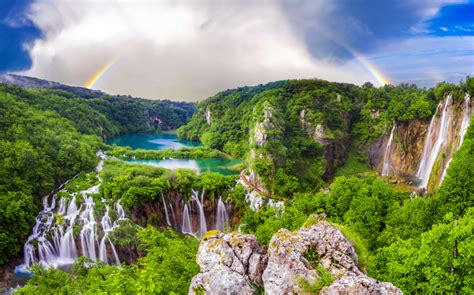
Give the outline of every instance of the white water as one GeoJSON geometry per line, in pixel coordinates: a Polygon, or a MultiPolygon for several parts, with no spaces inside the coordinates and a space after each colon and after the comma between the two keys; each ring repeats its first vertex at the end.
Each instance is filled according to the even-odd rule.
{"type": "MultiPolygon", "coordinates": [[[[456,150],[460,148],[463,142],[464,138],[465,135],[469,126],[471,118],[471,110],[470,106],[471,102],[469,93],[465,95],[463,110],[463,114],[461,124],[461,126],[459,130],[459,143],[456,149],[456,150]]],[[[452,160],[452,157],[447,163],[444,169],[441,177],[440,184],[442,183],[447,173],[448,168],[452,160]]]]}
{"type": "Polygon", "coordinates": [[[268,201],[267,202],[266,205],[270,207],[277,208],[281,210],[282,212],[284,209],[284,202],[262,197],[259,193],[255,191],[248,187],[246,183],[241,179],[240,178],[237,182],[237,183],[243,186],[246,190],[245,200],[249,205],[250,209],[254,211],[259,211],[259,210],[264,204],[264,200],[268,201]]]}
{"type": "Polygon", "coordinates": [[[198,192],[194,190],[192,192],[192,196],[197,205],[199,213],[199,231],[198,236],[201,237],[207,232],[206,218],[203,205],[205,191],[203,190],[200,199],[198,192]]]}
{"type": "Polygon", "coordinates": [[[221,198],[218,198],[216,214],[216,221],[214,225],[209,222],[209,216],[206,216],[206,212],[204,204],[205,194],[203,189],[200,194],[197,190],[192,189],[192,194],[188,202],[181,201],[181,205],[175,205],[171,202],[167,202],[167,199],[162,195],[163,210],[166,224],[173,227],[177,231],[194,236],[196,238],[200,238],[210,229],[218,229],[222,231],[228,230],[231,226],[229,217],[231,208],[225,205],[221,198]],[[180,220],[178,222],[175,211],[182,213],[180,220]],[[197,211],[197,215],[193,213],[197,211]]]}
{"type": "MultiPolygon", "coordinates": [[[[110,233],[119,226],[118,221],[125,219],[125,213],[119,202],[114,203],[117,219],[113,221],[109,215],[111,208],[105,204],[105,212],[98,224],[94,213],[95,203],[90,194],[97,194],[102,179],[98,176],[99,183],[85,190],[73,194],[70,198],[62,197],[57,194],[43,197],[43,209],[36,218],[36,222],[31,235],[24,246],[24,263],[16,268],[20,271],[34,263],[38,263],[46,267],[53,266],[70,265],[80,255],[96,260],[107,262],[120,263],[119,259],[114,246],[109,237],[110,233]],[[80,249],[76,244],[74,229],[78,227],[80,228],[79,238],[80,242],[80,249]],[[108,258],[107,243],[111,250],[113,256],[108,258]],[[81,199],[82,203],[78,209],[76,199],[81,199]],[[56,201],[60,205],[56,209],[56,201]],[[98,233],[103,232],[102,236],[98,233]],[[79,248],[81,252],[77,253],[79,248]]],[[[103,154],[99,152],[97,156],[101,157],[96,169],[98,173],[102,170],[104,158],[103,154]]],[[[63,184],[60,189],[60,193],[68,193],[63,184]]]]}
{"type": "Polygon", "coordinates": [[[230,221],[228,213],[224,203],[220,197],[218,201],[216,217],[216,223],[215,228],[218,230],[223,231],[229,228],[230,224],[230,221]]]}
{"type": "MultiPolygon", "coordinates": [[[[448,129],[452,120],[451,103],[452,105],[452,96],[450,93],[447,97],[441,116],[438,130],[434,130],[434,123],[438,116],[435,114],[432,119],[425,140],[423,152],[417,173],[417,177],[421,180],[418,187],[425,188],[427,187],[432,169],[441,150],[447,143],[448,137],[448,129]],[[432,144],[434,135],[437,135],[434,140],[434,144],[432,144]]],[[[439,112],[439,104],[437,110],[439,112]]]]}
{"type": "Polygon", "coordinates": [[[384,154],[384,159],[382,172],[382,176],[388,176],[390,171],[390,155],[391,147],[393,142],[393,138],[394,132],[396,128],[396,124],[394,121],[391,131],[386,148],[384,154]]]}
{"type": "Polygon", "coordinates": [[[166,202],[163,196],[163,194],[161,194],[161,196],[164,207],[165,216],[167,225],[170,226],[172,225],[170,221],[167,207],[166,202]]]}
{"type": "Polygon", "coordinates": [[[458,146],[458,148],[462,145],[464,138],[465,135],[469,126],[471,118],[471,106],[470,108],[471,103],[471,99],[469,94],[466,94],[464,102],[463,116],[459,134],[460,138],[460,142],[458,146]]]}
{"type": "Polygon", "coordinates": [[[189,204],[185,203],[183,209],[183,220],[181,228],[181,232],[185,234],[189,234],[195,236],[194,231],[193,233],[192,226],[191,217],[189,213],[188,205],[189,204]]]}

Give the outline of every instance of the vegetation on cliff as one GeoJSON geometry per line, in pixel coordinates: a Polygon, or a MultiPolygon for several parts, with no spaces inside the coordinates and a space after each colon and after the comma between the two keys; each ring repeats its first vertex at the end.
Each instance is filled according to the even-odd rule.
{"type": "MultiPolygon", "coordinates": [[[[374,174],[355,150],[387,132],[394,121],[428,120],[434,113],[438,101],[449,91],[458,101],[464,91],[473,92],[473,79],[469,78],[460,86],[443,83],[433,89],[421,89],[409,85],[374,87],[368,84],[361,87],[318,80],[285,81],[224,91],[201,103],[191,121],[179,129],[178,135],[190,139],[200,139],[205,146],[191,149],[148,151],[114,147],[108,153],[116,157],[159,158],[165,157],[182,158],[221,157],[243,157],[249,170],[256,173],[257,181],[272,193],[286,198],[284,209],[264,205],[257,211],[251,210],[244,198],[245,190],[235,182],[236,177],[212,173],[197,174],[187,169],[169,170],[108,159],[101,175],[103,182],[96,200],[120,200],[128,212],[160,202],[161,195],[188,198],[192,189],[205,190],[210,198],[220,196],[231,201],[242,218],[241,231],[256,234],[260,243],[267,244],[274,233],[283,228],[295,230],[301,227],[312,213],[325,213],[329,221],[338,226],[363,258],[360,266],[377,279],[392,282],[406,292],[455,292],[472,293],[473,245],[471,239],[473,231],[474,183],[472,164],[474,160],[474,128],[472,123],[466,134],[464,142],[451,162],[442,186],[438,190],[418,198],[399,190],[374,174]],[[336,161],[332,165],[328,159],[338,149],[331,144],[339,143],[345,146],[342,152],[348,159],[345,166],[331,175],[327,174],[328,166],[342,164],[336,161]],[[329,190],[321,191],[330,183],[329,190]]],[[[39,198],[78,173],[92,170],[97,161],[95,153],[102,145],[102,137],[122,132],[149,131],[181,125],[189,118],[190,109],[171,104],[166,106],[119,97],[79,98],[70,93],[56,90],[28,90],[0,83],[0,264],[20,252],[21,246],[30,230],[40,206],[39,198]],[[171,120],[163,125],[164,118],[171,120]]],[[[198,242],[194,239],[150,228],[140,229],[130,226],[110,237],[120,245],[130,245],[146,253],[136,264],[117,267],[78,259],[70,274],[57,269],[34,268],[35,275],[19,293],[186,293],[191,278],[200,270],[194,260],[198,242]]],[[[78,189],[95,180],[89,174],[83,173],[69,185],[78,189]]],[[[163,216],[158,212],[145,222],[154,225],[164,225],[163,216]]]]}

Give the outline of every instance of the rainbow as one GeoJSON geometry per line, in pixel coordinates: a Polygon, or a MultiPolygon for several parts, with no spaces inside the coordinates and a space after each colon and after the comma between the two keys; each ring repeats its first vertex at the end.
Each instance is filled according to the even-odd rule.
{"type": "Polygon", "coordinates": [[[115,58],[105,64],[94,73],[87,81],[83,86],[84,87],[89,89],[93,88],[93,87],[98,80],[115,64],[116,60],[115,58]]]}
{"type": "Polygon", "coordinates": [[[381,70],[377,68],[375,64],[370,61],[366,56],[336,36],[329,34],[324,31],[319,32],[329,38],[337,44],[345,49],[373,76],[382,87],[387,84],[391,84],[391,81],[385,76],[381,70]]]}
{"type": "Polygon", "coordinates": [[[384,75],[382,71],[375,66],[369,59],[362,54],[352,49],[348,48],[356,58],[363,67],[383,86],[387,84],[391,84],[391,81],[384,75]]]}

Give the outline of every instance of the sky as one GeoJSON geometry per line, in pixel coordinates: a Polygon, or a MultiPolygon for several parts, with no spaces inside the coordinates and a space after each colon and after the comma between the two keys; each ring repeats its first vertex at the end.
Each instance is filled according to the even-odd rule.
{"type": "Polygon", "coordinates": [[[409,83],[430,87],[441,81],[458,83],[468,75],[474,76],[474,1],[450,0],[400,0],[396,1],[368,0],[240,0],[164,0],[160,1],[104,0],[0,0],[0,72],[31,76],[77,86],[99,89],[112,94],[121,94],[150,98],[194,101],[204,99],[222,90],[248,85],[256,85],[277,80],[312,78],[359,84],[369,81],[375,85],[409,83]]]}

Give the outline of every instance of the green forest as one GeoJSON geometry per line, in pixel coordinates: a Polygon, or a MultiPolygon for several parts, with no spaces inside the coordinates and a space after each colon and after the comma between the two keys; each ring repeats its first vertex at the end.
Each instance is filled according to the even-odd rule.
{"type": "MultiPolygon", "coordinates": [[[[283,228],[297,231],[312,213],[324,213],[329,221],[352,243],[359,258],[359,268],[375,279],[392,283],[406,294],[444,293],[465,294],[474,293],[474,160],[474,124],[470,123],[461,145],[456,151],[440,187],[416,196],[405,186],[380,176],[371,166],[364,150],[390,131],[393,125],[415,121],[428,122],[437,114],[437,105],[448,95],[461,106],[466,94],[474,95],[474,78],[469,77],[458,85],[443,83],[428,89],[406,84],[376,88],[370,82],[360,86],[314,79],[279,81],[263,85],[226,90],[196,104],[148,100],[106,95],[95,98],[86,98],[65,90],[29,89],[0,83],[0,265],[6,266],[11,259],[22,256],[23,246],[31,232],[36,217],[42,206],[42,198],[70,179],[66,186],[69,192],[77,192],[97,183],[94,170],[99,160],[96,154],[101,149],[109,157],[99,175],[102,182],[97,193],[92,195],[97,210],[103,212],[106,204],[120,201],[130,221],[123,221],[110,237],[119,250],[132,252],[137,257],[118,266],[79,257],[68,271],[58,268],[46,268],[38,264],[32,266],[33,277],[14,294],[187,294],[192,279],[200,270],[195,258],[201,240],[172,230],[157,207],[165,200],[190,199],[194,189],[213,202],[220,198],[233,206],[231,230],[254,234],[261,245],[268,245],[273,235],[283,228]],[[253,210],[246,200],[246,190],[237,182],[239,175],[227,176],[217,173],[201,173],[188,169],[171,170],[143,165],[130,165],[120,159],[190,159],[211,158],[242,159],[245,167],[256,175],[255,182],[268,194],[259,210],[253,210]],[[179,138],[201,141],[203,146],[163,150],[146,150],[106,145],[104,140],[115,135],[130,133],[150,133],[176,129],[179,138]],[[272,197],[284,199],[284,209],[268,205],[272,197]]],[[[57,215],[54,222],[63,222],[57,215]]],[[[256,290],[264,290],[257,283],[256,290]]]]}

